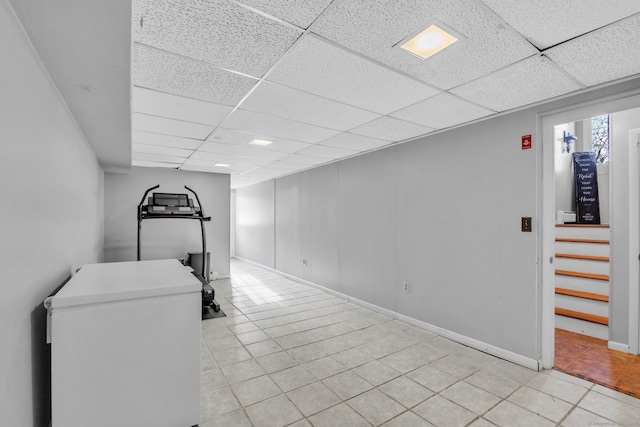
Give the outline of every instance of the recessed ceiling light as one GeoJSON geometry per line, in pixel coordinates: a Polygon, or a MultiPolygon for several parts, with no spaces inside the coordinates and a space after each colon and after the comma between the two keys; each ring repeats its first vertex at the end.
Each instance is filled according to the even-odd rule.
{"type": "Polygon", "coordinates": [[[267,146],[273,143],[271,141],[255,139],[251,141],[250,140],[249,144],[261,146],[267,146]]]}
{"type": "Polygon", "coordinates": [[[225,168],[229,167],[229,164],[221,163],[218,163],[214,164],[214,167],[218,167],[225,168]]]}
{"type": "Polygon", "coordinates": [[[458,39],[437,26],[435,25],[431,25],[400,46],[403,49],[423,59],[425,59],[439,52],[449,46],[458,41],[458,39]]]}

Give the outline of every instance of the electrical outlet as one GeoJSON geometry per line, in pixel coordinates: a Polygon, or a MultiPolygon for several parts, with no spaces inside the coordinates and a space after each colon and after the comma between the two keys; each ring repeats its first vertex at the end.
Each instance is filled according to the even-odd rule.
{"type": "Polygon", "coordinates": [[[307,266],[307,259],[302,259],[302,264],[305,266],[307,266]]]}
{"type": "Polygon", "coordinates": [[[410,289],[409,283],[408,282],[404,282],[403,285],[403,289],[405,293],[409,293],[410,289]]]}

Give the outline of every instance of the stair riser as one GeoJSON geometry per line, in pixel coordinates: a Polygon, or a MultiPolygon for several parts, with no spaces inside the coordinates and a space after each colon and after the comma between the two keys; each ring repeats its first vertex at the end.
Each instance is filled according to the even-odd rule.
{"type": "Polygon", "coordinates": [[[585,239],[610,240],[610,228],[601,228],[579,227],[555,227],[555,236],[561,238],[578,238],[585,239]]]}
{"type": "Polygon", "coordinates": [[[605,340],[608,340],[608,328],[607,326],[568,317],[556,315],[555,318],[555,327],[561,329],[605,340]]]}
{"type": "Polygon", "coordinates": [[[579,255],[597,256],[601,256],[610,257],[610,249],[608,244],[577,243],[561,242],[555,242],[555,253],[563,253],[579,255]]]}
{"type": "Polygon", "coordinates": [[[565,276],[556,275],[555,278],[555,286],[558,288],[562,288],[585,292],[605,295],[609,295],[609,282],[565,276]]]}
{"type": "Polygon", "coordinates": [[[608,303],[569,296],[555,294],[555,307],[562,308],[583,313],[606,317],[608,318],[609,314],[609,310],[608,303]]]}
{"type": "Polygon", "coordinates": [[[597,261],[556,257],[554,261],[555,269],[562,270],[566,270],[585,273],[604,275],[610,275],[610,266],[608,262],[597,261]]]}

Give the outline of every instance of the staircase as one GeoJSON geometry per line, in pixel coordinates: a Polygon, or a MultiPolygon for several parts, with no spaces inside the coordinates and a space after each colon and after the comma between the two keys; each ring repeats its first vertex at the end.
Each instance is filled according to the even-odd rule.
{"type": "Polygon", "coordinates": [[[610,262],[610,231],[608,225],[589,225],[557,224],[555,232],[555,324],[557,328],[601,339],[608,340],[608,329],[610,282],[609,272],[610,262]]]}

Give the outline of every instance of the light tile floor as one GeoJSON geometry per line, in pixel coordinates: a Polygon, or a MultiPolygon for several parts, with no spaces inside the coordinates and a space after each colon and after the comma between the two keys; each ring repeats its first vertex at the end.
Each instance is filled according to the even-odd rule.
{"type": "Polygon", "coordinates": [[[267,270],[232,259],[232,279],[215,281],[216,296],[227,316],[202,322],[202,379],[201,426],[297,426],[487,426],[551,426],[640,425],[640,400],[557,371],[535,372],[470,348],[375,312],[344,301],[320,290],[293,281],[267,270]]]}

